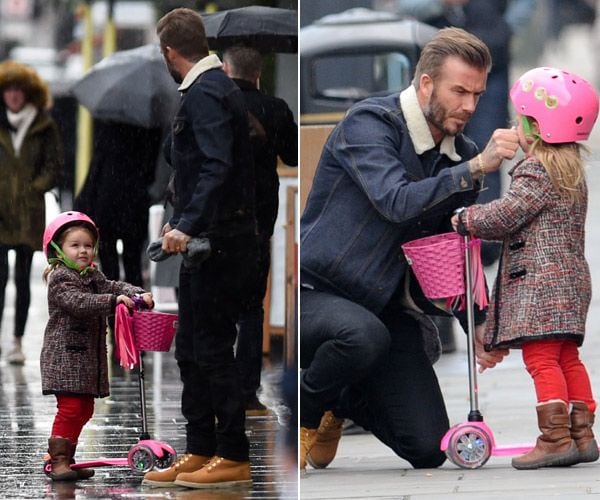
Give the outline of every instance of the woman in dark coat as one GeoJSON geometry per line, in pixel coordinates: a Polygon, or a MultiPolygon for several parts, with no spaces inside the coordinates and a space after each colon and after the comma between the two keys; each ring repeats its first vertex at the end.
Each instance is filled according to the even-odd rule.
{"type": "Polygon", "coordinates": [[[74,208],[87,214],[95,221],[102,236],[99,249],[99,258],[102,271],[109,279],[116,280],[120,279],[119,257],[116,244],[119,239],[123,242],[123,251],[122,258],[126,281],[139,286],[143,285],[142,270],[142,256],[148,236],[149,207],[151,202],[148,190],[153,181],[158,156],[161,144],[161,128],[149,129],[117,122],[96,121],[94,125],[94,145],[89,174],[81,193],[75,201],[74,208]]]}
{"type": "Polygon", "coordinates": [[[34,70],[25,65],[12,61],[6,61],[0,64],[0,144],[0,197],[0,322],[4,308],[5,290],[9,276],[8,253],[12,249],[16,254],[14,274],[16,290],[16,300],[14,330],[14,347],[7,360],[14,364],[23,364],[25,359],[22,349],[22,343],[30,302],[30,274],[34,250],[41,250],[45,219],[45,193],[57,185],[63,162],[62,146],[57,126],[46,111],[51,101],[48,87],[34,70]]]}

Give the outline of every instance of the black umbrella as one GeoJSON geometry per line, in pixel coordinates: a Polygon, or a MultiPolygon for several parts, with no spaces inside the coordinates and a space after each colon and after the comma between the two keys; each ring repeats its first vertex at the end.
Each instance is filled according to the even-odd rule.
{"type": "Polygon", "coordinates": [[[280,52],[293,53],[297,52],[298,41],[298,24],[297,11],[294,10],[261,6],[251,6],[217,12],[212,14],[204,14],[203,18],[210,50],[224,50],[235,45],[249,45],[262,52],[280,52]]]}
{"type": "Polygon", "coordinates": [[[88,109],[94,118],[125,123],[149,128],[161,126],[170,122],[179,100],[178,87],[170,75],[157,45],[146,45],[134,49],[116,52],[94,65],[87,74],[72,87],[72,92],[80,103],[88,109]]]}

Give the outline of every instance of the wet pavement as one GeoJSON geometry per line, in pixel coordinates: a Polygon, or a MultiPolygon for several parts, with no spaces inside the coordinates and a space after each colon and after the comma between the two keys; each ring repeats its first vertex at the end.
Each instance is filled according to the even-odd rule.
{"type": "MultiPolygon", "coordinates": [[[[200,491],[182,488],[164,489],[151,488],[141,485],[143,476],[128,467],[97,467],[93,479],[71,483],[52,483],[43,472],[43,460],[55,412],[55,397],[41,395],[39,356],[47,316],[45,288],[40,276],[44,265],[42,253],[36,253],[32,273],[32,303],[23,344],[27,359],[23,367],[12,366],[5,361],[11,346],[14,293],[12,281],[8,284],[5,313],[1,331],[0,380],[0,497],[8,499],[25,498],[87,499],[152,498],[224,500],[297,498],[297,476],[282,442],[289,417],[289,409],[283,404],[280,392],[282,365],[278,360],[266,361],[262,378],[263,386],[261,398],[272,412],[268,417],[247,417],[247,433],[251,446],[250,455],[253,483],[252,489],[200,491]]],[[[124,370],[117,364],[113,364],[111,376],[111,397],[96,400],[94,418],[85,426],[80,439],[76,457],[78,461],[106,458],[126,458],[129,450],[139,439],[142,429],[141,402],[137,369],[130,372],[124,370]]],[[[185,444],[185,422],[179,410],[181,387],[178,370],[172,353],[146,353],[144,358],[148,430],[153,438],[167,442],[179,453],[183,453],[185,444]]]]}

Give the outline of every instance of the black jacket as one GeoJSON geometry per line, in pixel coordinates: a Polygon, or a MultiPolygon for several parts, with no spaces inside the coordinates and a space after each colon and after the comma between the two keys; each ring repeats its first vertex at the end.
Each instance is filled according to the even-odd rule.
{"type": "Polygon", "coordinates": [[[278,204],[279,178],[277,172],[277,161],[278,155],[287,166],[298,166],[298,133],[293,114],[284,100],[276,97],[267,95],[258,90],[254,84],[245,80],[233,78],[234,81],[242,91],[248,109],[258,120],[265,130],[266,136],[266,142],[259,144],[254,143],[254,156],[256,172],[256,189],[257,221],[261,232],[272,234],[274,224],[277,216],[278,204]]]}
{"type": "Polygon", "coordinates": [[[238,234],[256,233],[255,208],[255,177],[253,156],[250,142],[247,110],[241,91],[221,69],[210,69],[200,75],[190,87],[184,91],[180,107],[175,117],[165,150],[165,157],[175,170],[173,205],[175,209],[169,225],[191,236],[206,234],[210,236],[232,236],[238,234]]]}

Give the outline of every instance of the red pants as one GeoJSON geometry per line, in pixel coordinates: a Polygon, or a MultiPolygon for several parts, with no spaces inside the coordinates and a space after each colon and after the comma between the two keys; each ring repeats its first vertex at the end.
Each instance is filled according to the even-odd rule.
{"type": "Polygon", "coordinates": [[[91,419],[94,409],[94,398],[90,396],[82,396],[56,395],[57,403],[57,411],[52,428],[51,436],[58,436],[69,439],[73,444],[77,443],[79,436],[84,425],[91,419]]]}
{"type": "Polygon", "coordinates": [[[575,401],[582,401],[586,403],[590,411],[594,412],[596,407],[587,370],[579,358],[578,348],[574,341],[566,340],[544,340],[542,341],[533,341],[525,343],[522,348],[523,359],[527,370],[533,379],[538,402],[542,403],[552,400],[561,400],[567,403],[575,401]]]}

